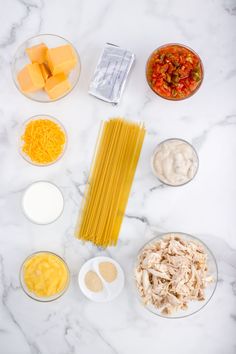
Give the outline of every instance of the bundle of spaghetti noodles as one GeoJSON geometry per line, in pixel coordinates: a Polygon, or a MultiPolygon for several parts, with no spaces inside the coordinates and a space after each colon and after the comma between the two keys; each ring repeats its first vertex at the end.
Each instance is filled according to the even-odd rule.
{"type": "Polygon", "coordinates": [[[89,177],[88,183],[77,224],[75,234],[77,238],[87,241],[90,241],[99,246],[104,247],[116,245],[124,214],[141,150],[145,134],[145,129],[143,125],[127,121],[120,118],[114,118],[102,123],[102,125],[89,177]]]}

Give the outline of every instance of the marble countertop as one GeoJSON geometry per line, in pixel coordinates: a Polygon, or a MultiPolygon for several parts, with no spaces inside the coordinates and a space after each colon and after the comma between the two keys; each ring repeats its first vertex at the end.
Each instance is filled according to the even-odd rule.
{"type": "Polygon", "coordinates": [[[167,1],[155,0],[46,1],[34,0],[11,0],[5,2],[0,14],[0,69],[1,83],[0,106],[0,159],[1,163],[0,200],[0,354],[68,354],[72,353],[89,354],[139,354],[144,353],[177,354],[236,354],[236,220],[235,216],[236,198],[236,102],[235,98],[236,74],[236,4],[234,0],[171,0],[167,1]],[[151,236],[151,229],[156,229],[158,233],[174,231],[180,231],[192,234],[203,240],[215,254],[219,269],[219,280],[217,290],[208,305],[195,315],[179,320],[171,320],[153,316],[141,307],[134,295],[132,273],[133,263],[138,250],[151,236]],[[101,120],[112,116],[124,116],[130,119],[144,121],[147,129],[147,134],[121,231],[118,246],[103,251],[89,244],[84,245],[73,237],[76,220],[88,174],[97,135],[101,120]],[[82,70],[79,83],[72,93],[60,101],[48,104],[32,102],[17,91],[11,77],[10,62],[18,45],[28,38],[39,33],[53,33],[63,36],[74,43],[81,56],[82,70]],[[146,60],[152,50],[158,46],[168,42],[178,42],[188,45],[198,52],[204,62],[205,78],[201,88],[195,96],[181,102],[166,101],[154,95],[146,83],[144,71],[146,60]],[[69,290],[62,298],[50,303],[39,303],[28,298],[20,288],[18,275],[20,266],[25,257],[37,250],[52,250],[66,259],[73,277],[69,290]],[[46,168],[34,167],[21,158],[18,152],[17,137],[22,123],[29,117],[41,113],[49,114],[61,120],[68,131],[69,142],[66,154],[58,163],[46,168]],[[136,53],[136,61],[120,104],[115,107],[88,95],[88,84],[105,41],[112,42],[136,53]],[[150,156],[157,143],[169,137],[179,137],[190,141],[197,149],[200,160],[199,173],[192,182],[180,188],[163,187],[151,173],[150,156]],[[86,299],[78,289],[77,274],[82,264],[88,259],[97,255],[109,255],[119,262],[125,271],[126,280],[125,289],[117,299],[107,304],[96,304],[86,299]],[[20,203],[23,191],[28,184],[39,179],[47,179],[59,185],[64,193],[66,203],[64,213],[57,222],[47,226],[38,226],[31,223],[23,216],[20,203]]]}

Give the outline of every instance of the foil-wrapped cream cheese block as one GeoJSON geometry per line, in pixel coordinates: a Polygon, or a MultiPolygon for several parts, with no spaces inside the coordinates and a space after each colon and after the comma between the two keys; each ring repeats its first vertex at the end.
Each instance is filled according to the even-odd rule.
{"type": "Polygon", "coordinates": [[[89,89],[89,93],[94,96],[100,99],[110,103],[117,104],[120,100],[129,72],[135,59],[135,55],[129,51],[121,48],[113,44],[107,43],[99,60],[94,73],[89,89]]]}

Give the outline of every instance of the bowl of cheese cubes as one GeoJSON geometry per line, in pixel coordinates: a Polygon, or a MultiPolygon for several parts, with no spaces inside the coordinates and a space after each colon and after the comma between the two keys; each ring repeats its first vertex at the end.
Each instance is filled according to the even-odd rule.
{"type": "Polygon", "coordinates": [[[79,79],[81,67],[79,54],[71,43],[65,39],[59,36],[50,34],[42,34],[31,38],[24,42],[17,50],[12,62],[12,75],[16,86],[20,92],[30,99],[40,102],[49,102],[58,100],[67,95],[76,85],[79,79]]]}

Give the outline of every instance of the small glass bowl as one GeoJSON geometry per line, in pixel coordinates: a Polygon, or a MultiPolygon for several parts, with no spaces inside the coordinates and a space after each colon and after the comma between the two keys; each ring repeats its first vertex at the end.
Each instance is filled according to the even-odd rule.
{"type": "Polygon", "coordinates": [[[134,284],[137,296],[139,301],[145,309],[158,316],[171,319],[175,319],[187,317],[196,313],[206,306],[214,294],[217,286],[218,278],[218,269],[215,257],[211,251],[206,244],[196,237],[182,232],[169,232],[155,237],[146,243],[139,251],[136,257],[134,270],[138,263],[139,256],[145,247],[152,244],[166,236],[172,234],[180,235],[183,238],[187,240],[193,240],[197,242],[204,247],[206,253],[208,257],[208,272],[209,276],[213,276],[214,281],[208,284],[208,286],[204,289],[205,293],[205,301],[189,301],[187,310],[181,310],[170,315],[166,315],[161,313],[160,309],[157,308],[152,305],[145,305],[143,304],[138,292],[135,279],[134,284]]]}
{"type": "Polygon", "coordinates": [[[68,136],[66,131],[65,128],[60,121],[53,117],[49,115],[46,115],[42,114],[40,115],[36,115],[31,117],[25,121],[21,127],[19,134],[19,143],[18,143],[20,155],[28,162],[33,165],[42,167],[49,166],[55,163],[60,160],[63,156],[67,147],[68,136]],[[24,142],[21,138],[25,131],[26,127],[31,121],[35,120],[39,120],[41,119],[45,119],[50,120],[55,123],[60,127],[63,132],[65,136],[65,143],[63,149],[61,153],[54,161],[44,164],[39,163],[31,160],[31,159],[28,155],[23,152],[22,148],[24,144],[24,142]]]}
{"type": "Polygon", "coordinates": [[[65,261],[58,255],[52,252],[48,251],[39,251],[32,254],[25,259],[21,266],[19,275],[21,288],[22,288],[26,295],[27,295],[32,299],[41,302],[50,302],[55,300],[61,297],[67,290],[69,286],[70,280],[70,272],[68,267],[65,261]],[[33,293],[29,291],[24,281],[24,266],[27,261],[34,256],[42,253],[45,254],[49,254],[55,256],[62,261],[67,271],[67,281],[65,286],[63,290],[57,294],[54,295],[49,297],[39,297],[33,293]]]}
{"type": "Polygon", "coordinates": [[[178,187],[183,186],[187,184],[192,181],[195,177],[198,171],[199,167],[199,158],[196,149],[190,143],[183,139],[177,138],[169,138],[159,143],[154,151],[152,156],[151,159],[151,167],[153,174],[157,177],[160,182],[168,186],[174,187],[178,187]],[[169,141],[181,141],[187,144],[191,147],[195,154],[196,158],[197,165],[195,173],[192,178],[183,183],[179,184],[172,184],[165,182],[167,181],[162,180],[160,176],[158,175],[156,170],[154,166],[154,159],[157,151],[161,145],[169,141]]]}
{"type": "Polygon", "coordinates": [[[186,99],[190,97],[196,93],[200,87],[203,81],[204,77],[204,71],[203,64],[200,57],[199,56],[196,52],[187,46],[181,44],[175,43],[168,43],[157,48],[152,52],[147,61],[146,66],[146,79],[149,86],[154,93],[160,97],[161,97],[168,100],[174,101],[178,101],[186,99]],[[167,48],[172,46],[176,46],[180,48],[183,48],[189,51],[197,57],[199,61],[201,70],[201,79],[199,83],[195,89],[190,94],[183,97],[176,97],[178,98],[171,97],[167,97],[155,91],[150,82],[150,80],[149,76],[151,71],[150,68],[150,64],[152,60],[154,55],[161,49],[167,48]]]}
{"type": "Polygon", "coordinates": [[[12,76],[15,84],[18,90],[25,96],[34,101],[44,103],[53,102],[58,100],[68,95],[74,88],[78,82],[80,76],[81,68],[81,64],[79,55],[77,51],[73,45],[67,40],[57,35],[51,34],[42,34],[30,38],[20,45],[17,50],[14,56],[11,64],[12,76]],[[47,94],[44,90],[40,90],[35,92],[29,93],[22,92],[18,83],[17,76],[19,72],[25,65],[31,63],[25,49],[41,43],[45,43],[49,48],[51,48],[63,45],[69,45],[73,48],[77,58],[77,63],[75,67],[71,71],[68,77],[71,85],[71,89],[64,94],[59,97],[55,99],[49,98],[47,94]]]}
{"type": "Polygon", "coordinates": [[[43,180],[39,180],[29,184],[25,189],[21,200],[21,205],[24,216],[31,222],[37,225],[49,225],[57,221],[61,216],[64,210],[65,202],[65,200],[63,194],[61,190],[56,184],[49,181],[43,180]],[[50,184],[56,188],[60,193],[62,198],[63,204],[60,213],[53,219],[49,221],[45,222],[41,222],[37,221],[30,216],[25,208],[24,203],[24,199],[27,192],[32,186],[42,182],[48,183],[50,184]]]}

